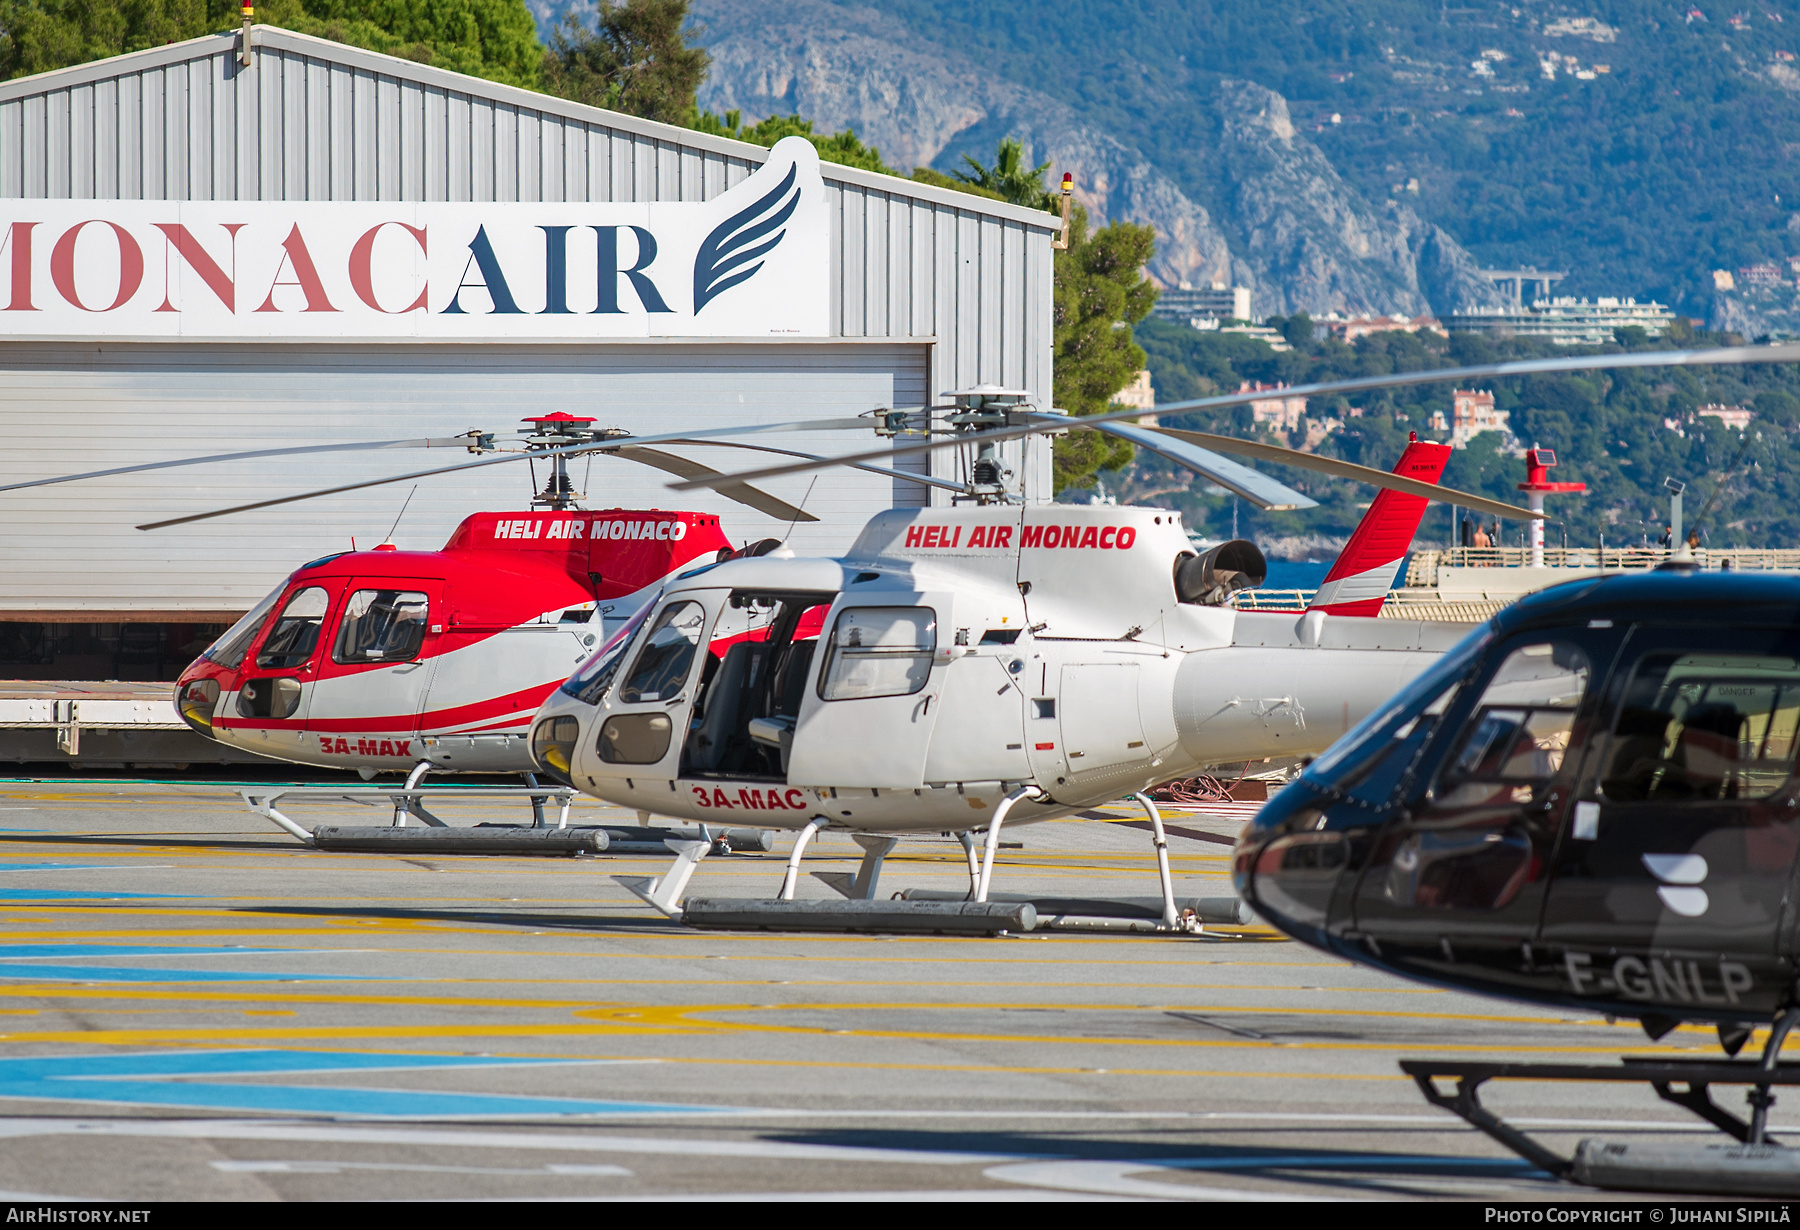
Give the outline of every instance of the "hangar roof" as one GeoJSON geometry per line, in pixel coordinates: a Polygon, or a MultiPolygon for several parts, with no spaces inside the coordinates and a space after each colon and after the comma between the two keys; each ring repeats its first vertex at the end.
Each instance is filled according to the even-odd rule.
{"type": "MultiPolygon", "coordinates": [[[[248,70],[239,65],[235,30],[0,83],[0,198],[552,201],[705,200],[734,185],[767,159],[766,148],[634,117],[274,27],[252,27],[255,62],[248,70]]],[[[1043,212],[827,162],[822,168],[825,181],[1051,231],[1058,223],[1043,212]]]]}

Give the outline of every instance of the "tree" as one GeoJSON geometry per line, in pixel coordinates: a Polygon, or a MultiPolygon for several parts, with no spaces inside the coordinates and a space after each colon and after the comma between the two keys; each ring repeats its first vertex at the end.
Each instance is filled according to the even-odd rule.
{"type": "Polygon", "coordinates": [[[1052,164],[1048,161],[1034,168],[1026,168],[1024,148],[1019,140],[1009,137],[999,141],[995,164],[987,168],[972,156],[963,155],[970,172],[959,170],[950,173],[956,181],[997,195],[999,199],[1025,207],[1055,212],[1056,206],[1053,195],[1044,185],[1043,176],[1052,164]]]}
{"type": "Polygon", "coordinates": [[[812,122],[796,115],[786,116],[772,115],[749,127],[743,127],[741,112],[732,109],[722,117],[710,112],[698,113],[690,117],[687,126],[697,131],[771,147],[779,140],[790,135],[803,137],[814,145],[822,160],[885,174],[896,174],[882,160],[878,149],[864,145],[852,129],[828,135],[814,134],[812,122]]]}
{"type": "MultiPolygon", "coordinates": [[[[542,55],[534,20],[522,0],[257,0],[256,13],[260,21],[432,66],[534,90],[540,85],[542,55]]],[[[235,17],[236,6],[228,0],[224,6],[235,17]]]]}
{"type": "MultiPolygon", "coordinates": [[[[444,68],[528,88],[538,83],[541,55],[533,21],[522,0],[367,0],[353,5],[347,0],[259,0],[255,14],[259,21],[444,68]]],[[[9,78],[33,74],[225,30],[238,24],[240,8],[236,0],[0,0],[0,77],[9,78]]]]}
{"type": "Polygon", "coordinates": [[[686,45],[683,28],[687,18],[688,0],[600,0],[597,21],[592,29],[567,13],[555,28],[541,64],[545,91],[566,99],[663,123],[686,124],[696,115],[696,94],[706,75],[711,58],[703,49],[686,45]]]}
{"type": "MultiPolygon", "coordinates": [[[[1054,296],[1054,403],[1074,415],[1089,415],[1108,411],[1110,398],[1126,386],[1146,363],[1145,351],[1133,340],[1132,327],[1150,312],[1158,292],[1142,272],[1154,249],[1154,229],[1117,221],[1089,235],[1086,211],[1076,206],[1072,215],[1069,249],[1055,253],[1054,296]]],[[[1056,442],[1054,457],[1055,489],[1088,486],[1100,471],[1120,469],[1131,461],[1135,451],[1129,443],[1095,432],[1082,430],[1056,442]]]]}

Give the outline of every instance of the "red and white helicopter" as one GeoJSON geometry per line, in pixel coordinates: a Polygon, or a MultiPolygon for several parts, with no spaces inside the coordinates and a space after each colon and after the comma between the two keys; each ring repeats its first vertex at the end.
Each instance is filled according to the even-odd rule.
{"type": "MultiPolygon", "coordinates": [[[[176,687],[176,707],[185,723],[204,736],[274,758],[372,775],[429,765],[449,772],[529,773],[533,767],[526,740],[530,718],[546,696],[680,571],[733,554],[717,516],[692,512],[581,509],[566,464],[572,445],[692,478],[719,472],[657,447],[706,440],[709,433],[643,438],[591,426],[596,420],[558,412],[530,419],[522,440],[507,445],[479,432],[443,439],[318,446],[188,458],[15,484],[0,491],[172,466],[217,463],[296,453],[396,447],[452,447],[498,457],[409,475],[543,457],[549,464],[549,479],[525,511],[475,513],[464,520],[438,551],[402,551],[390,544],[318,558],[301,566],[185,669],[176,687]]],[[[726,483],[720,494],[790,523],[817,518],[752,486],[726,483]]],[[[259,501],[256,508],[326,493],[259,501]]],[[[768,550],[777,544],[766,540],[741,550],[768,550]]]]}

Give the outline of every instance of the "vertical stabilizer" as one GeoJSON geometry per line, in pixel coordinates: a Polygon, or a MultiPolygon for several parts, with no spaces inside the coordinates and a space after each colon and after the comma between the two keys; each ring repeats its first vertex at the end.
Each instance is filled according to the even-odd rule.
{"type": "MultiPolygon", "coordinates": [[[[1429,505],[1427,498],[1384,489],[1379,491],[1321,585],[1308,609],[1339,615],[1373,617],[1378,614],[1429,505]]],[[[1408,445],[1392,473],[1434,484],[1439,480],[1452,450],[1446,445],[1414,439],[1408,445]]]]}

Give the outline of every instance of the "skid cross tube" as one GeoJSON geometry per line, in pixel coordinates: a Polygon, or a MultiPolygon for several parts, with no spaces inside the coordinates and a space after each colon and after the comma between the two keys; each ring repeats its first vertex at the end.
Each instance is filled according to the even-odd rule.
{"type": "Polygon", "coordinates": [[[533,799],[535,808],[541,808],[543,800],[555,800],[560,808],[561,821],[557,827],[566,828],[571,801],[578,791],[567,787],[521,786],[456,786],[432,788],[410,787],[271,786],[264,788],[242,788],[237,791],[252,810],[304,842],[313,843],[312,832],[279,811],[275,805],[278,800],[291,797],[338,800],[372,806],[391,804],[395,810],[394,827],[404,827],[405,816],[414,815],[427,825],[450,828],[424,809],[421,800],[427,793],[455,798],[481,797],[524,798],[533,799]]]}
{"type": "Polygon", "coordinates": [[[1646,1083],[1662,1098],[1691,1111],[1742,1144],[1770,1144],[1762,1130],[1768,1106],[1774,1103],[1766,1091],[1773,1086],[1800,1086],[1800,1063],[1776,1063],[1771,1049],[1766,1061],[1719,1061],[1650,1057],[1625,1057],[1619,1066],[1402,1060],[1400,1066],[1431,1104],[1450,1111],[1524,1159],[1558,1177],[1569,1178],[1574,1164],[1540,1145],[1481,1105],[1479,1087],[1493,1079],[1646,1083]],[[1752,1120],[1746,1123],[1711,1100],[1711,1085],[1751,1085],[1752,1120]],[[1455,1093],[1446,1093],[1436,1086],[1438,1079],[1456,1081],[1455,1093]]]}

